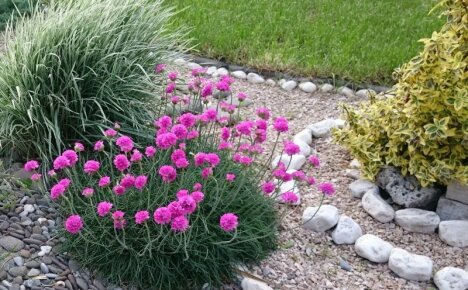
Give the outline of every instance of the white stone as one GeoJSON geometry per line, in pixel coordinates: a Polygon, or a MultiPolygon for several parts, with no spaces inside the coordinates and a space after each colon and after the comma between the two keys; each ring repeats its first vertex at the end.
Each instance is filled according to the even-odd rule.
{"type": "Polygon", "coordinates": [[[304,210],[302,218],[304,228],[309,229],[316,232],[323,232],[334,227],[338,223],[339,217],[339,212],[337,208],[331,205],[323,205],[320,207],[308,207],[304,210]]]}
{"type": "Polygon", "coordinates": [[[297,85],[297,82],[293,81],[294,80],[290,80],[285,82],[281,85],[281,86],[283,90],[287,91],[291,91],[295,89],[297,85]]]}
{"type": "Polygon", "coordinates": [[[312,131],[309,129],[305,129],[297,133],[293,138],[293,142],[303,142],[307,144],[308,145],[312,145],[312,131]]]}
{"type": "Polygon", "coordinates": [[[229,75],[229,71],[225,68],[223,67],[221,67],[217,69],[217,72],[219,76],[222,76],[229,75]]]}
{"type": "Polygon", "coordinates": [[[341,119],[336,119],[334,120],[334,124],[333,128],[340,128],[340,129],[344,128],[344,127],[346,123],[346,121],[341,119]]]}
{"type": "Polygon", "coordinates": [[[331,236],[333,240],[336,244],[354,244],[357,239],[363,235],[362,230],[359,224],[358,224],[351,218],[345,215],[342,215],[339,220],[337,225],[331,236]]]}
{"type": "Polygon", "coordinates": [[[414,208],[407,208],[395,212],[395,223],[397,224],[407,231],[411,232],[424,233],[434,233],[440,222],[440,218],[435,212],[414,208]]]}
{"type": "Polygon", "coordinates": [[[354,91],[351,89],[347,87],[340,87],[338,91],[340,95],[342,95],[349,98],[349,97],[353,97],[354,95],[354,91]]]}
{"type": "Polygon", "coordinates": [[[244,277],[242,280],[241,285],[242,289],[245,290],[274,290],[270,287],[265,283],[258,280],[252,279],[253,278],[244,277]]]}
{"type": "Polygon", "coordinates": [[[174,60],[174,64],[178,65],[182,65],[186,64],[186,60],[185,60],[182,58],[178,58],[174,60]]]}
{"type": "Polygon", "coordinates": [[[283,162],[287,170],[291,169],[298,170],[301,168],[306,161],[306,157],[305,156],[296,154],[291,156],[284,154],[280,156],[278,156],[273,160],[272,164],[272,168],[276,168],[277,167],[279,162],[283,162]]]}
{"type": "Polygon", "coordinates": [[[326,119],[319,122],[313,124],[307,127],[312,131],[313,136],[318,138],[323,137],[329,134],[331,129],[335,126],[335,121],[332,119],[326,119]]]}
{"type": "Polygon", "coordinates": [[[47,222],[47,219],[45,218],[41,218],[43,217],[39,218],[36,220],[40,223],[39,224],[45,223],[43,222],[47,222]]]}
{"type": "Polygon", "coordinates": [[[466,184],[462,184],[454,181],[449,183],[447,187],[446,198],[460,202],[468,205],[468,185],[466,184]]]}
{"type": "Polygon", "coordinates": [[[389,243],[374,235],[370,234],[365,234],[356,240],[354,248],[357,254],[362,257],[367,259],[373,262],[380,263],[385,263],[389,260],[390,254],[393,248],[393,246],[389,243]]]}
{"type": "Polygon", "coordinates": [[[440,222],[439,227],[439,237],[445,242],[449,245],[462,248],[468,246],[468,220],[453,220],[449,221],[444,221],[440,222]]]}
{"type": "Polygon", "coordinates": [[[310,82],[303,82],[299,84],[299,88],[303,91],[307,93],[313,93],[317,90],[317,86],[314,83],[310,82]]]}
{"type": "Polygon", "coordinates": [[[370,96],[375,95],[375,91],[368,89],[361,89],[356,92],[356,96],[358,96],[358,97],[366,99],[372,97],[370,96]]]}
{"type": "Polygon", "coordinates": [[[30,204],[26,204],[26,206],[25,204],[23,210],[29,212],[27,213],[31,213],[35,211],[35,210],[34,206],[30,204]]]}
{"type": "Polygon", "coordinates": [[[285,79],[281,79],[278,81],[278,85],[281,86],[287,81],[285,79]]]}
{"type": "Polygon", "coordinates": [[[383,200],[381,196],[373,190],[369,190],[363,195],[362,200],[362,205],[365,211],[375,219],[382,223],[386,223],[392,221],[394,217],[395,213],[393,208],[384,200],[383,200]]]}
{"type": "Polygon", "coordinates": [[[298,145],[300,147],[300,151],[299,153],[300,155],[304,155],[306,157],[310,156],[312,152],[312,148],[307,144],[305,142],[299,141],[294,141],[294,144],[298,145]]]}
{"type": "Polygon", "coordinates": [[[234,77],[240,79],[247,79],[247,75],[244,71],[240,71],[240,70],[238,71],[234,71],[230,74],[234,77]]]}
{"type": "Polygon", "coordinates": [[[189,62],[186,64],[188,68],[193,69],[198,69],[203,67],[199,64],[194,62],[189,62]]]}
{"type": "Polygon", "coordinates": [[[351,183],[348,187],[350,191],[352,196],[356,198],[362,198],[362,197],[367,191],[372,190],[377,193],[379,193],[379,189],[377,185],[374,183],[368,180],[363,179],[359,179],[351,183]]]}
{"type": "Polygon", "coordinates": [[[345,176],[347,176],[348,177],[356,180],[361,178],[361,174],[359,170],[355,169],[346,169],[345,172],[345,176]]]}
{"type": "Polygon", "coordinates": [[[259,75],[255,73],[249,73],[247,76],[247,80],[251,83],[258,84],[263,83],[265,82],[264,78],[259,75]]]}
{"type": "Polygon", "coordinates": [[[359,169],[361,166],[360,162],[356,159],[354,159],[350,162],[349,166],[350,168],[355,169],[359,169]]]}
{"type": "Polygon", "coordinates": [[[394,248],[391,252],[388,263],[389,268],[400,277],[408,280],[417,281],[429,281],[431,278],[433,264],[432,260],[428,257],[421,255],[413,254],[403,249],[399,248],[394,248]]]}
{"type": "Polygon", "coordinates": [[[41,251],[45,252],[47,254],[51,252],[52,248],[51,246],[42,246],[40,247],[41,251]]]}
{"type": "Polygon", "coordinates": [[[330,84],[323,84],[320,88],[321,91],[325,93],[328,93],[333,91],[334,90],[334,86],[330,84]]]}
{"type": "Polygon", "coordinates": [[[212,66],[208,67],[208,68],[206,72],[208,75],[212,75],[216,73],[217,71],[217,67],[215,66],[212,66]]]}
{"type": "Polygon", "coordinates": [[[276,86],[276,82],[272,79],[267,79],[266,82],[267,85],[272,86],[276,86]]]}
{"type": "Polygon", "coordinates": [[[441,290],[464,290],[468,289],[468,272],[462,269],[453,267],[445,267],[440,270],[434,275],[434,282],[437,287],[441,290]]]}

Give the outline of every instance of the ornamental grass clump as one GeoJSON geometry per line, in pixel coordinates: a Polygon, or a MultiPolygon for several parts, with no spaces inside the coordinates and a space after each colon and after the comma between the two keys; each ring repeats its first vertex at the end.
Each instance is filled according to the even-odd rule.
{"type": "Polygon", "coordinates": [[[160,0],[81,0],[77,1],[51,1],[45,10],[36,8],[29,19],[25,17],[18,20],[14,28],[10,27],[6,32],[6,49],[0,60],[0,150],[5,151],[15,151],[21,156],[37,157],[45,159],[60,152],[74,140],[89,142],[99,136],[105,124],[111,120],[118,120],[127,124],[123,129],[128,133],[136,134],[143,124],[151,121],[152,113],[146,103],[154,98],[154,91],[161,85],[154,81],[153,65],[181,50],[184,45],[183,32],[166,29],[174,12],[162,7],[160,0]]]}
{"type": "MultiPolygon", "coordinates": [[[[64,228],[60,233],[64,238],[63,249],[89,269],[96,270],[115,283],[127,283],[145,289],[199,289],[206,283],[215,286],[234,278],[237,266],[257,262],[276,248],[278,222],[277,201],[293,206],[299,199],[295,186],[287,192],[280,192],[282,183],[292,181],[313,185],[316,180],[302,171],[287,171],[288,165],[280,162],[276,168],[270,169],[273,152],[265,153],[267,137],[276,139],[289,130],[287,119],[279,117],[272,120],[269,109],[259,108],[255,119],[231,124],[230,119],[235,115],[239,116],[237,105],[212,98],[216,87],[230,93],[231,78],[225,77],[216,82],[204,78],[204,72],[195,70],[188,84],[191,94],[180,98],[169,88],[180,85],[180,80],[173,82],[174,74],[170,72],[166,91],[161,98],[165,110],[173,112],[177,106],[183,114],[170,116],[164,113],[153,122],[154,141],[147,144],[138,143],[120,131],[118,126],[104,130],[100,139],[88,148],[78,142],[73,149],[64,150],[49,166],[47,187],[52,200],[58,204],[64,221],[64,228]],[[201,113],[185,111],[194,101],[205,104],[201,113]]],[[[25,166],[26,171],[36,171],[40,169],[37,161],[31,160],[25,166]]],[[[286,141],[284,150],[293,155],[297,148],[286,141]]],[[[335,192],[332,185],[325,183],[326,190],[321,190],[325,196],[335,192]]],[[[315,156],[308,161],[314,166],[320,166],[315,156]]]]}

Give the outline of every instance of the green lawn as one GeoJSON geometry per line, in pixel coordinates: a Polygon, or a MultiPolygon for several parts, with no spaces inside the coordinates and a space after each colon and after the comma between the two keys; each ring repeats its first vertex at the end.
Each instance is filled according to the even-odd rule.
{"type": "Polygon", "coordinates": [[[176,19],[176,25],[185,25],[192,28],[191,36],[194,40],[198,54],[227,61],[231,63],[246,65],[262,70],[279,70],[303,76],[318,77],[327,77],[379,84],[391,84],[391,71],[418,53],[422,46],[417,39],[430,36],[433,31],[438,30],[443,20],[438,18],[439,11],[428,16],[429,11],[437,1],[432,0],[249,0],[173,0],[166,3],[183,10],[176,19]]]}

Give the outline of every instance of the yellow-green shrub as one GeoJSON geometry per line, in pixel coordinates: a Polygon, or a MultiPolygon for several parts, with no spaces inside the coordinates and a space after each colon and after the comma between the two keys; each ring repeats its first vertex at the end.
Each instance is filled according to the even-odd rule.
{"type": "Polygon", "coordinates": [[[336,141],[349,149],[352,155],[361,162],[363,174],[367,177],[373,179],[383,165],[391,165],[400,167],[403,174],[411,174],[417,177],[423,186],[433,183],[447,184],[451,180],[457,180],[468,184],[468,19],[468,0],[443,0],[438,4],[445,9],[444,14],[448,19],[439,32],[434,32],[430,38],[421,40],[424,44],[424,49],[420,54],[395,71],[397,83],[391,91],[396,97],[373,101],[356,109],[345,106],[349,127],[335,132],[336,141]]]}

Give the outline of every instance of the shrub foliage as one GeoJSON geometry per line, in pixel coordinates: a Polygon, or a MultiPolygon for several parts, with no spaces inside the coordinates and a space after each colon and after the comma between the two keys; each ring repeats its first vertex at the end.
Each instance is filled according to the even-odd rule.
{"type": "Polygon", "coordinates": [[[45,12],[37,7],[29,18],[20,19],[14,29],[10,28],[6,33],[6,52],[0,59],[0,138],[2,151],[14,150],[23,155],[38,156],[45,159],[59,152],[73,140],[87,140],[91,137],[100,135],[104,126],[116,120],[129,124],[126,129],[136,129],[146,121],[150,121],[150,113],[147,104],[158,84],[153,81],[151,75],[153,65],[164,60],[184,45],[181,31],[168,31],[166,27],[173,12],[161,6],[160,0],[82,0],[78,1],[50,1],[45,12]]]}
{"type": "Polygon", "coordinates": [[[337,141],[347,147],[362,164],[363,173],[369,178],[373,178],[383,165],[389,164],[400,167],[403,173],[415,175],[424,186],[435,182],[445,184],[453,180],[468,183],[468,31],[467,0],[443,0],[439,5],[444,7],[447,21],[439,32],[434,32],[430,38],[422,40],[424,47],[422,52],[395,72],[398,82],[393,89],[395,97],[382,100],[373,101],[370,105],[364,105],[357,109],[345,107],[349,127],[336,132],[337,141]]]}

